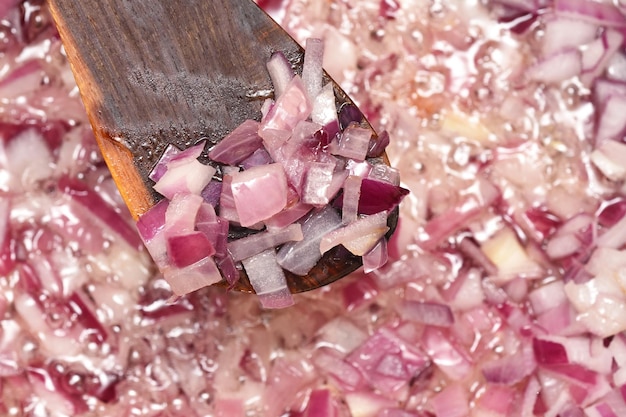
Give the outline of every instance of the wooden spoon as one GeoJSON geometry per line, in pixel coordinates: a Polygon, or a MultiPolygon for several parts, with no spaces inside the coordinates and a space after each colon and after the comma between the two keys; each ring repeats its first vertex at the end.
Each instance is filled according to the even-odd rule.
{"type": "MultiPolygon", "coordinates": [[[[151,188],[154,183],[147,177],[169,143],[184,149],[206,139],[213,145],[246,119],[260,119],[261,104],[272,92],[271,82],[265,66],[274,51],[282,51],[297,71],[301,72],[304,52],[297,42],[251,0],[49,0],[50,9],[56,23],[100,149],[125,202],[136,219],[163,198],[151,188]]],[[[357,269],[361,264],[361,259],[338,247],[327,253],[307,277],[286,273],[289,287],[293,293],[314,289],[332,282],[357,269]]],[[[337,105],[353,105],[351,99],[335,84],[337,105]]],[[[243,271],[236,290],[248,292],[254,291],[243,271]]],[[[397,223],[397,210],[389,221],[392,231],[397,223]]],[[[372,129],[364,118],[361,124],[372,129]]]]}

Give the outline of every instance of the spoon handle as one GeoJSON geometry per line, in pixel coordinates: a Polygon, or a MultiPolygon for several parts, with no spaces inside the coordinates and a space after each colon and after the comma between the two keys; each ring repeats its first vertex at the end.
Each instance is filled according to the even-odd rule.
{"type": "Polygon", "coordinates": [[[295,67],[299,67],[303,52],[301,47],[278,25],[251,0],[186,0],[182,3],[169,0],[136,1],[114,0],[50,0],[50,7],[62,39],[96,137],[117,184],[134,217],[141,215],[160,198],[152,189],[148,174],[168,144],[186,148],[205,138],[214,144],[246,119],[260,116],[260,107],[264,98],[271,93],[271,81],[264,67],[274,51],[282,51],[295,67]]]}

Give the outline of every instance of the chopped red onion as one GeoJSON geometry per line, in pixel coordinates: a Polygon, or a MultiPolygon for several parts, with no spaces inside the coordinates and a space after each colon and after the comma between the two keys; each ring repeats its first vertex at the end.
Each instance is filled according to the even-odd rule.
{"type": "Polygon", "coordinates": [[[446,327],[451,326],[454,322],[454,317],[451,309],[447,306],[439,303],[425,302],[405,301],[399,308],[400,315],[404,320],[415,321],[427,325],[446,327]]]}
{"type": "Polygon", "coordinates": [[[246,259],[242,261],[244,267],[252,285],[262,304],[266,308],[283,308],[293,304],[294,302],[287,286],[284,271],[278,263],[274,249],[270,249],[246,259]]]}
{"type": "Polygon", "coordinates": [[[303,236],[303,240],[296,242],[291,242],[283,245],[277,254],[278,263],[285,269],[295,274],[304,276],[315,266],[322,256],[320,249],[320,243],[326,234],[335,229],[341,225],[341,219],[338,213],[331,207],[328,206],[320,210],[315,210],[301,223],[303,236]]]}
{"type": "Polygon", "coordinates": [[[251,226],[270,218],[285,208],[287,204],[287,180],[281,165],[276,163],[255,167],[232,174],[232,181],[230,186],[239,221],[242,226],[251,226]]]}
{"type": "Polygon", "coordinates": [[[181,234],[174,235],[167,238],[167,250],[168,256],[174,266],[180,268],[186,267],[199,261],[204,258],[215,254],[215,249],[205,234],[199,231],[193,231],[181,234]]]}
{"type": "MultiPolygon", "coordinates": [[[[359,212],[360,200],[362,184],[363,179],[357,176],[349,175],[346,179],[343,186],[343,193],[340,200],[343,203],[345,199],[345,204],[342,204],[342,224],[347,225],[357,220],[359,212]]],[[[384,210],[379,210],[376,212],[383,211],[384,210]]]]}
{"type": "Polygon", "coordinates": [[[377,244],[368,252],[363,256],[363,268],[366,273],[372,272],[384,266],[388,262],[388,257],[387,240],[383,238],[379,240],[377,244]]]}
{"type": "Polygon", "coordinates": [[[328,191],[331,185],[333,178],[333,174],[335,167],[334,163],[313,162],[308,165],[304,180],[302,195],[302,201],[304,204],[308,204],[316,206],[321,206],[329,203],[328,191]]]}
{"type": "Polygon", "coordinates": [[[362,256],[369,252],[384,235],[390,230],[387,224],[387,215],[384,211],[373,215],[362,217],[346,226],[335,229],[325,234],[321,239],[319,248],[322,254],[334,247],[338,245],[342,245],[352,253],[358,256],[362,256]]]}
{"type": "Polygon", "coordinates": [[[170,200],[175,194],[183,192],[199,195],[209,182],[216,172],[215,168],[209,165],[205,165],[193,158],[182,163],[177,163],[175,166],[171,165],[154,186],[155,190],[170,200]]]}
{"type": "Polygon", "coordinates": [[[544,83],[549,84],[559,83],[580,74],[583,69],[581,53],[578,49],[570,49],[566,50],[562,50],[550,56],[546,57],[528,69],[526,74],[530,79],[544,83]]]}
{"type": "Polygon", "coordinates": [[[283,94],[292,78],[294,77],[294,73],[290,63],[282,52],[274,52],[267,64],[267,68],[271,78],[274,91],[274,96],[276,100],[283,94]]]}
{"type": "MultiPolygon", "coordinates": [[[[310,100],[315,103],[315,99],[319,94],[322,88],[322,82],[323,70],[322,65],[324,50],[324,43],[322,39],[314,38],[307,38],[305,46],[305,50],[304,61],[302,71],[302,80],[304,84],[310,100]]],[[[333,101],[333,108],[334,106],[334,99],[333,101]]]]}
{"type": "Polygon", "coordinates": [[[260,148],[262,144],[262,140],[258,133],[260,123],[253,120],[246,120],[240,125],[228,134],[209,151],[209,158],[214,161],[229,165],[237,165],[251,155],[260,148]]]}
{"type": "Polygon", "coordinates": [[[228,243],[228,250],[234,261],[240,261],[258,254],[267,250],[281,245],[287,242],[301,241],[303,237],[301,225],[296,223],[279,230],[262,232],[235,240],[228,243]]]}
{"type": "Polygon", "coordinates": [[[172,160],[174,156],[178,155],[181,151],[175,145],[169,144],[160,158],[158,162],[150,173],[148,177],[152,180],[156,182],[164,175],[167,170],[167,164],[172,160]]]}
{"type": "Polygon", "coordinates": [[[622,28],[626,26],[626,19],[617,7],[612,4],[585,0],[554,0],[554,9],[557,15],[578,19],[592,23],[605,26],[622,28]]]}
{"type": "Polygon", "coordinates": [[[366,158],[369,148],[370,139],[372,134],[370,130],[355,125],[351,125],[344,129],[341,134],[335,148],[331,152],[336,155],[340,155],[358,161],[362,161],[366,158]]]}

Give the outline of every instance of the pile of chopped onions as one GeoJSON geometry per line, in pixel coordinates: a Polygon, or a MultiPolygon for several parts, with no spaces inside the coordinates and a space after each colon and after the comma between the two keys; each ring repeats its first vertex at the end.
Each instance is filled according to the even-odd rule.
{"type": "Polygon", "coordinates": [[[220,164],[221,180],[216,177],[217,169],[198,160],[206,145],[203,141],[182,151],[171,145],[166,149],[149,176],[155,181],[154,188],[164,198],[139,218],[137,225],[144,244],[176,296],[182,296],[225,279],[233,287],[239,279],[239,270],[244,270],[263,306],[267,308],[283,308],[293,305],[284,270],[305,277],[328,250],[341,245],[354,255],[361,256],[370,271],[383,267],[388,258],[386,240],[388,215],[398,206],[408,190],[400,188],[399,171],[371,158],[380,157],[389,141],[373,137],[371,129],[360,126],[363,116],[353,104],[344,104],[338,111],[332,81],[323,86],[322,62],[324,47],[322,39],[307,39],[302,74],[296,74],[282,52],[275,52],[267,64],[274,88],[274,97],[264,102],[261,122],[247,119],[208,151],[209,160],[220,164]],[[234,240],[228,239],[230,227],[243,228],[250,235],[234,240]],[[333,206],[340,206],[339,214],[333,206]]]}
{"type": "MultiPolygon", "coordinates": [[[[385,248],[372,248],[365,268],[323,289],[294,296],[295,305],[285,309],[263,310],[257,298],[208,286],[172,301],[172,289],[148,254],[98,153],[59,41],[42,0],[9,0],[0,7],[0,416],[136,416],[393,417],[530,416],[601,417],[626,415],[626,193],[624,168],[626,73],[623,39],[626,9],[619,1],[555,0],[428,1],[424,0],[280,0],[260,2],[300,40],[323,39],[325,68],[346,90],[378,131],[389,131],[388,155],[402,177],[401,186],[411,191],[401,203],[399,228],[385,248]]],[[[341,237],[320,232],[328,221],[348,222],[356,230],[355,213],[376,210],[378,200],[355,208],[352,197],[378,191],[372,177],[397,185],[394,174],[374,171],[342,181],[347,200],[337,199],[306,222],[294,222],[306,208],[304,202],[265,224],[266,230],[249,237],[265,245],[307,234],[319,236],[318,246],[341,237]]],[[[179,209],[199,203],[197,227],[163,206],[161,216],[171,217],[202,248],[209,247],[197,232],[202,227],[224,237],[224,225],[203,201],[222,202],[216,184],[197,197],[171,197],[179,209]]],[[[213,246],[216,254],[231,254],[233,265],[215,263],[221,273],[241,261],[270,265],[268,254],[251,255],[246,243],[213,246]]],[[[253,151],[243,171],[277,162],[269,151],[253,151]]],[[[197,251],[178,251],[176,237],[169,244],[179,267],[197,259],[197,251]]],[[[329,177],[325,161],[317,161],[311,174],[320,179],[329,177]]],[[[226,217],[238,214],[232,196],[226,196],[226,217]]],[[[182,153],[169,149],[169,162],[182,153]]],[[[167,172],[162,167],[153,173],[159,179],[167,172]]]]}

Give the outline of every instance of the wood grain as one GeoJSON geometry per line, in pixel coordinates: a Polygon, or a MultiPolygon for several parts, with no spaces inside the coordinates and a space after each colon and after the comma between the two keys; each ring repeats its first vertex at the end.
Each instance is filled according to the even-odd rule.
{"type": "MultiPolygon", "coordinates": [[[[266,64],[273,52],[282,51],[297,72],[301,72],[304,51],[292,38],[252,1],[248,0],[49,0],[50,8],[62,40],[98,143],[119,190],[134,217],[138,218],[163,197],[154,191],[148,175],[169,143],[183,149],[208,138],[209,148],[249,117],[259,121],[261,103],[273,93],[266,64]]],[[[330,254],[306,277],[289,276],[289,285],[293,292],[307,291],[333,281],[360,267],[360,258],[339,252],[330,254]]],[[[352,103],[345,93],[335,84],[338,104],[352,103]]],[[[244,273],[238,291],[252,291],[244,273]]]]}

